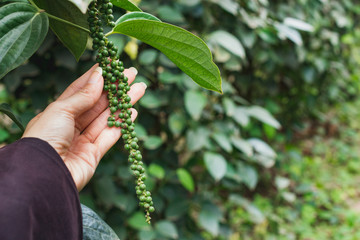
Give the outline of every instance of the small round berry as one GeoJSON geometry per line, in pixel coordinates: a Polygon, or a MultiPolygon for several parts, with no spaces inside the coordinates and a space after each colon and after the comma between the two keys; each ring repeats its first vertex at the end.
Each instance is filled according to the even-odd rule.
{"type": "Polygon", "coordinates": [[[155,211],[155,208],[152,206],[149,207],[149,212],[151,212],[151,213],[155,211]]]}
{"type": "Polygon", "coordinates": [[[113,127],[114,126],[114,122],[112,121],[108,121],[108,127],[113,127]]]}
{"type": "Polygon", "coordinates": [[[116,90],[116,85],[115,84],[111,84],[110,87],[111,90],[116,90]]]}
{"type": "Polygon", "coordinates": [[[116,121],[115,123],[115,127],[120,127],[120,122],[116,121]]]}
{"type": "Polygon", "coordinates": [[[132,142],[131,145],[131,147],[136,149],[138,146],[139,145],[135,142],[132,142]]]}
{"type": "Polygon", "coordinates": [[[115,113],[117,110],[117,108],[115,107],[111,107],[110,109],[111,113],[115,113]]]}
{"type": "Polygon", "coordinates": [[[145,190],[146,189],[146,185],[144,184],[142,184],[139,186],[141,190],[145,190]]]}

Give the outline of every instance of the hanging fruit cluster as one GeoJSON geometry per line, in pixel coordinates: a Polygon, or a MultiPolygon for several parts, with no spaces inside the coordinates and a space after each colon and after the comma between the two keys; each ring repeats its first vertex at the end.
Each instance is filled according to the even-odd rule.
{"type": "Polygon", "coordinates": [[[104,83],[104,89],[107,93],[111,113],[107,123],[109,127],[120,127],[123,139],[125,143],[125,149],[129,151],[129,155],[128,160],[131,165],[130,167],[136,179],[136,193],[140,201],[139,205],[145,209],[146,215],[146,221],[150,224],[150,212],[154,212],[155,210],[150,192],[146,190],[146,186],[144,182],[146,178],[145,171],[142,160],[142,155],[139,149],[138,138],[136,137],[135,126],[131,118],[132,111],[129,109],[132,107],[131,100],[127,93],[130,89],[128,79],[124,74],[124,69],[123,62],[119,60],[117,54],[118,48],[105,36],[103,26],[107,25],[112,28],[115,26],[113,12],[112,8],[113,4],[108,0],[94,0],[89,6],[88,12],[89,16],[88,20],[89,24],[90,34],[93,40],[93,49],[98,51],[96,59],[103,71],[104,83]]]}

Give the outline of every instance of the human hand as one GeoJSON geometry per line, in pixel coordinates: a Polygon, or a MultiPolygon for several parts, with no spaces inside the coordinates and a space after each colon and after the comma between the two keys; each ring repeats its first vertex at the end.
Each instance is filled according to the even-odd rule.
{"type": "MultiPolygon", "coordinates": [[[[68,87],[57,100],[49,105],[46,109],[31,120],[27,126],[22,137],[32,137],[39,138],[48,142],[57,152],[61,157],[69,170],[79,191],[84,187],[93,175],[99,162],[106,152],[117,142],[121,135],[120,128],[109,128],[107,125],[107,119],[110,114],[106,93],[102,93],[103,85],[103,78],[101,72],[101,68],[95,65],[87,72],[68,87]]],[[[131,98],[131,104],[135,103],[144,95],[146,87],[145,83],[137,83],[132,85],[128,94],[131,98]]],[[[135,68],[125,69],[124,73],[128,78],[129,84],[134,81],[137,72],[135,68]]],[[[131,109],[132,113],[131,117],[133,122],[137,116],[137,110],[131,109]]]]}

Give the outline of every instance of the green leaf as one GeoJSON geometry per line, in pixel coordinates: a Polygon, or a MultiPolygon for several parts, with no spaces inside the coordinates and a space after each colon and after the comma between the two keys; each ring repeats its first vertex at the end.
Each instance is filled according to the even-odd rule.
{"type": "Polygon", "coordinates": [[[244,107],[236,107],[233,113],[233,114],[232,118],[240,125],[245,127],[246,126],[248,125],[250,120],[246,110],[244,107]]]}
{"type": "Polygon", "coordinates": [[[155,228],[157,232],[165,237],[168,237],[172,239],[177,239],[178,237],[178,232],[175,225],[172,222],[164,220],[156,223],[155,228]]]}
{"type": "Polygon", "coordinates": [[[130,226],[131,227],[138,230],[148,230],[150,229],[150,225],[147,223],[143,212],[137,212],[131,216],[128,220],[128,223],[130,226]]]}
{"type": "MultiPolygon", "coordinates": [[[[88,37],[88,33],[78,28],[54,19],[50,17],[50,26],[53,31],[58,37],[62,43],[66,46],[75,57],[78,61],[81,56],[86,48],[88,37]]],[[[47,1],[49,0],[33,0],[37,5],[48,13],[57,17],[65,20],[80,26],[84,28],[88,29],[87,15],[82,13],[73,3],[69,1],[57,0],[47,1]]]]}
{"type": "Polygon", "coordinates": [[[299,32],[296,30],[286,25],[278,23],[274,24],[274,25],[278,32],[279,37],[282,39],[288,38],[290,40],[296,44],[296,45],[301,46],[303,45],[303,41],[301,36],[299,32]]]}
{"type": "Polygon", "coordinates": [[[143,51],[139,56],[139,63],[143,65],[150,65],[154,63],[158,55],[158,52],[156,50],[152,49],[150,49],[143,51]]]}
{"type": "Polygon", "coordinates": [[[148,13],[142,12],[131,12],[133,13],[129,13],[125,14],[118,19],[115,23],[116,24],[115,29],[117,26],[117,25],[121,24],[127,21],[138,20],[151,20],[160,22],[162,21],[158,18],[148,13]]]}
{"type": "Polygon", "coordinates": [[[5,114],[14,121],[15,124],[23,131],[25,130],[23,125],[22,124],[20,119],[13,113],[11,108],[8,104],[4,103],[0,104],[0,112],[1,112],[5,114]]]}
{"type": "Polygon", "coordinates": [[[168,123],[169,123],[169,127],[171,131],[174,135],[178,135],[182,132],[186,125],[186,119],[184,115],[185,114],[176,113],[172,113],[169,118],[168,123]]]}
{"type": "Polygon", "coordinates": [[[188,130],[186,136],[187,146],[190,151],[197,151],[204,147],[206,144],[210,133],[208,129],[203,127],[199,127],[194,130],[188,130]]]}
{"type": "Polygon", "coordinates": [[[197,83],[202,87],[222,93],[220,71],[212,60],[211,52],[203,40],[189,32],[179,27],[169,24],[154,20],[147,20],[147,15],[143,13],[128,13],[121,18],[126,17],[126,21],[118,21],[112,33],[119,33],[134,37],[156,48],[162,52],[184,72],[192,78],[197,83]]]}
{"type": "Polygon", "coordinates": [[[194,182],[192,177],[190,173],[186,170],[182,168],[178,168],[176,172],[179,179],[181,183],[185,188],[191,192],[195,191],[194,190],[194,182]]]}
{"type": "Polygon", "coordinates": [[[83,230],[83,239],[86,240],[96,240],[100,239],[105,240],[120,240],[113,230],[93,211],[89,208],[82,204],[81,205],[82,214],[83,230]]]}
{"type": "Polygon", "coordinates": [[[219,234],[220,226],[219,222],[222,216],[220,211],[216,205],[213,205],[207,204],[203,206],[199,215],[199,223],[201,227],[202,227],[209,232],[214,236],[216,236],[219,234]]]}
{"type": "Polygon", "coordinates": [[[86,14],[89,4],[94,0],[67,0],[73,3],[83,14],[86,14]]]}
{"type": "Polygon", "coordinates": [[[225,151],[229,153],[232,152],[233,149],[231,143],[229,139],[225,134],[221,133],[217,133],[212,135],[213,138],[221,148],[225,150],[225,151]]]}
{"type": "Polygon", "coordinates": [[[209,40],[209,41],[219,45],[231,53],[241,58],[241,59],[245,59],[246,58],[245,51],[240,41],[233,35],[227,32],[222,30],[218,30],[210,35],[209,40]]]}
{"type": "Polygon", "coordinates": [[[262,122],[271,126],[277,129],[279,129],[281,126],[279,122],[265,109],[259,106],[251,106],[253,107],[249,107],[246,111],[248,116],[254,117],[255,118],[262,122]]]}
{"type": "Polygon", "coordinates": [[[181,12],[177,9],[171,7],[167,5],[163,6],[160,6],[157,11],[158,16],[165,21],[173,23],[180,23],[184,22],[184,18],[181,12]]]}
{"type": "Polygon", "coordinates": [[[239,163],[238,166],[238,172],[241,177],[241,178],[244,183],[250,190],[254,190],[258,182],[258,175],[256,170],[251,166],[239,163]]]}
{"type": "Polygon", "coordinates": [[[142,10],[133,3],[131,1],[127,0],[111,0],[111,1],[113,5],[124,9],[131,12],[142,12],[142,10]]]}
{"type": "Polygon", "coordinates": [[[11,3],[0,8],[0,79],[4,77],[8,72],[20,65],[36,52],[45,38],[48,30],[48,19],[45,13],[41,13],[33,6],[26,3],[11,3]]]}
{"type": "Polygon", "coordinates": [[[284,18],[284,24],[288,26],[299,30],[308,32],[312,32],[314,31],[314,27],[310,24],[298,19],[288,17],[290,18],[284,18]]]}
{"type": "Polygon", "coordinates": [[[239,3],[235,2],[237,1],[229,0],[209,0],[212,2],[217,4],[226,11],[234,15],[237,15],[240,9],[239,3]]]}
{"type": "Polygon", "coordinates": [[[150,165],[148,169],[149,174],[156,177],[160,179],[163,179],[165,175],[165,170],[159,165],[153,163],[151,164],[150,165]]]}
{"type": "Polygon", "coordinates": [[[235,147],[236,148],[241,151],[249,157],[253,156],[253,149],[252,145],[245,140],[242,139],[237,137],[232,137],[231,140],[232,143],[235,147]]]}
{"type": "Polygon", "coordinates": [[[205,164],[209,172],[216,181],[218,181],[222,179],[225,175],[227,166],[227,163],[223,156],[219,154],[210,152],[206,152],[204,155],[204,158],[205,164]]]}
{"type": "Polygon", "coordinates": [[[185,94],[185,107],[188,112],[194,120],[199,120],[203,110],[207,103],[207,99],[205,95],[200,92],[196,91],[187,91],[185,94]]]}
{"type": "Polygon", "coordinates": [[[160,137],[156,136],[149,136],[145,139],[144,143],[144,147],[147,149],[152,150],[156,149],[162,145],[163,141],[160,137]]]}

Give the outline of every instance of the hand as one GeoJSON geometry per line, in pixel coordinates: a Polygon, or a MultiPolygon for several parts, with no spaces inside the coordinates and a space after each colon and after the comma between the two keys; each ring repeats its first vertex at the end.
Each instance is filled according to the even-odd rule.
{"type": "MultiPolygon", "coordinates": [[[[31,120],[27,126],[25,131],[22,137],[32,137],[39,138],[48,142],[57,152],[61,157],[69,170],[79,191],[84,187],[93,175],[101,159],[108,150],[117,142],[121,135],[120,129],[115,127],[111,128],[107,127],[107,119],[110,114],[106,93],[102,93],[103,85],[103,79],[100,66],[95,65],[86,73],[70,85],[55,102],[51,103],[46,109],[31,120]]],[[[131,98],[131,104],[135,103],[144,95],[146,87],[145,83],[137,83],[132,85],[128,94],[131,98]]],[[[135,68],[125,69],[124,73],[128,78],[129,84],[134,81],[137,72],[135,68]]],[[[133,122],[137,116],[137,111],[131,108],[132,116],[133,122]]]]}

